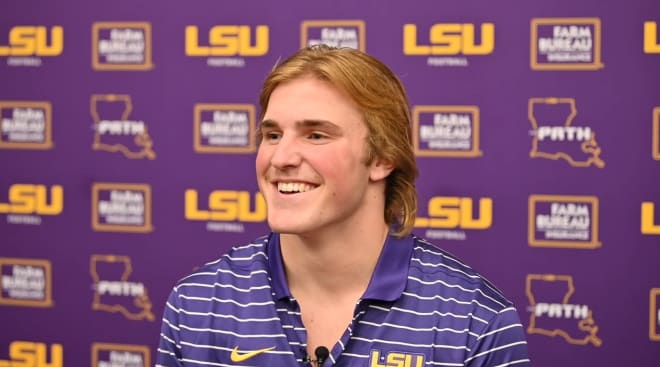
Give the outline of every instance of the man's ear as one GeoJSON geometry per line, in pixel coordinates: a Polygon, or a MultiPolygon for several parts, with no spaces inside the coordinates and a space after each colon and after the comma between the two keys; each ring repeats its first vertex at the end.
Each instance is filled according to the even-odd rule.
{"type": "Polygon", "coordinates": [[[394,170],[394,166],[391,162],[379,159],[376,159],[371,163],[370,168],[370,181],[379,181],[384,179],[394,170]]]}

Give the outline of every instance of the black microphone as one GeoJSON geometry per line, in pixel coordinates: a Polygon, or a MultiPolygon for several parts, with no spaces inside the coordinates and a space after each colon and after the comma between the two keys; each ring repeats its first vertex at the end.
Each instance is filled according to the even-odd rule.
{"type": "Polygon", "coordinates": [[[317,367],[321,367],[322,366],[329,355],[329,351],[327,347],[323,346],[320,346],[315,349],[315,354],[317,365],[317,367]]]}

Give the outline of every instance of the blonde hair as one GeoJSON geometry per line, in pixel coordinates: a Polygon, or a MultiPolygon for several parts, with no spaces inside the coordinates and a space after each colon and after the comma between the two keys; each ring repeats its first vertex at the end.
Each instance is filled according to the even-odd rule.
{"type": "MultiPolygon", "coordinates": [[[[330,47],[326,45],[317,45],[301,49],[274,68],[264,81],[260,96],[261,118],[266,111],[271,94],[281,84],[305,76],[311,75],[319,79],[330,83],[347,94],[357,105],[361,111],[369,132],[368,141],[369,152],[366,164],[369,164],[377,159],[390,163],[394,168],[386,179],[384,221],[393,227],[394,234],[401,237],[409,234],[414,226],[417,207],[417,195],[414,183],[418,173],[411,141],[411,125],[409,104],[406,93],[398,77],[383,63],[370,55],[355,49],[330,47]]],[[[257,132],[258,139],[262,136],[257,132]]]]}

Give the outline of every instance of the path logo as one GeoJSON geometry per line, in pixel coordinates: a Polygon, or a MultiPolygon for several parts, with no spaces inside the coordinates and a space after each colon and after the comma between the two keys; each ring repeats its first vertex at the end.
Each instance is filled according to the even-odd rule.
{"type": "Polygon", "coordinates": [[[255,134],[255,106],[250,104],[195,104],[194,109],[194,150],[199,153],[252,153],[256,151],[255,134]]]}
{"type": "Polygon", "coordinates": [[[416,156],[441,157],[456,157],[473,158],[482,156],[479,145],[479,108],[475,106],[414,106],[412,111],[413,117],[413,141],[416,156]]]}
{"type": "Polygon", "coordinates": [[[92,367],[146,367],[151,366],[150,350],[148,346],[140,345],[114,344],[106,343],[92,343],[92,367]]]}
{"type": "Polygon", "coordinates": [[[41,225],[43,215],[56,216],[61,214],[63,210],[63,205],[64,195],[62,186],[58,185],[54,185],[50,187],[50,203],[48,198],[49,191],[46,185],[23,184],[12,184],[9,189],[7,203],[0,202],[0,214],[7,214],[7,222],[13,224],[18,224],[41,225]]]}
{"type": "Polygon", "coordinates": [[[0,44],[0,57],[7,57],[7,66],[21,66],[38,67],[42,65],[42,61],[41,57],[52,57],[61,55],[63,51],[64,41],[63,30],[63,26],[53,26],[49,28],[45,26],[23,25],[11,27],[9,31],[9,44],[5,46],[0,44]]]}
{"type": "Polygon", "coordinates": [[[410,56],[427,56],[427,65],[436,67],[451,66],[468,66],[468,56],[480,56],[493,54],[495,46],[495,25],[491,23],[484,23],[479,26],[472,23],[439,23],[431,26],[428,32],[422,36],[418,36],[418,24],[404,24],[403,29],[403,54],[410,56]]]}
{"type": "Polygon", "coordinates": [[[143,184],[105,183],[94,183],[92,187],[92,228],[97,231],[124,232],[134,232],[144,233],[153,231],[153,227],[151,221],[151,213],[152,209],[151,198],[151,189],[149,185],[143,184]]]}
{"type": "Polygon", "coordinates": [[[152,56],[151,23],[147,22],[94,22],[92,29],[92,67],[96,70],[126,70],[141,71],[153,69],[152,56]]]}
{"type": "Polygon", "coordinates": [[[653,110],[653,125],[652,140],[653,138],[652,145],[652,156],[654,160],[660,160],[660,107],[655,107],[653,110]]]}
{"type": "Polygon", "coordinates": [[[211,27],[208,33],[208,37],[200,38],[198,26],[190,25],[185,28],[185,54],[190,57],[207,57],[207,66],[220,67],[242,67],[246,66],[245,57],[255,57],[267,55],[269,48],[269,27],[266,25],[258,25],[254,27],[247,25],[218,25],[211,27]],[[209,44],[205,47],[201,44],[209,44]]]}
{"type": "Polygon", "coordinates": [[[23,149],[44,150],[53,148],[52,135],[52,110],[51,103],[46,101],[0,101],[0,149],[23,149]]]}
{"type": "Polygon", "coordinates": [[[302,48],[319,44],[324,44],[335,47],[345,47],[366,51],[366,26],[364,20],[308,20],[301,23],[301,40],[300,47],[302,48]]]}
{"type": "Polygon", "coordinates": [[[50,347],[50,353],[48,351],[48,345],[44,343],[38,343],[26,341],[12,341],[9,347],[9,360],[0,360],[0,367],[63,367],[63,345],[54,343],[50,347]],[[50,354],[50,362],[49,361],[48,354],[50,354]]]}
{"type": "Polygon", "coordinates": [[[538,274],[528,274],[526,280],[526,294],[529,302],[530,320],[527,330],[528,334],[538,334],[553,337],[560,336],[570,344],[583,345],[591,344],[597,347],[602,346],[602,341],[597,335],[599,329],[593,317],[593,311],[588,305],[575,303],[573,297],[575,290],[572,276],[568,275],[538,274]]]}
{"type": "Polygon", "coordinates": [[[532,148],[530,152],[530,157],[557,160],[561,159],[567,161],[572,167],[584,167],[595,166],[602,169],[606,164],[600,157],[602,149],[596,140],[596,133],[588,126],[573,126],[573,120],[577,113],[575,100],[571,98],[552,98],[530,98],[528,104],[528,117],[532,126],[530,133],[532,137],[532,148]]]}
{"type": "Polygon", "coordinates": [[[90,262],[90,273],[93,280],[93,287],[94,293],[92,306],[93,310],[115,313],[119,313],[130,320],[143,320],[154,321],[155,317],[152,311],[152,304],[149,298],[147,289],[142,282],[129,281],[132,271],[131,259],[127,256],[113,255],[92,255],[90,262]]]}
{"type": "Polygon", "coordinates": [[[656,54],[660,53],[660,43],[658,35],[658,29],[657,22],[652,21],[644,22],[644,53],[651,54],[656,54]]]}
{"type": "Polygon", "coordinates": [[[529,196],[528,244],[532,247],[568,248],[585,249],[593,249],[601,246],[598,237],[598,227],[599,219],[598,198],[593,196],[564,196],[542,195],[533,195],[529,196]]]}
{"type": "Polygon", "coordinates": [[[650,292],[649,309],[649,336],[650,340],[656,341],[660,341],[660,288],[652,288],[650,292]]]}
{"type": "Polygon", "coordinates": [[[38,259],[4,258],[0,258],[0,305],[24,306],[29,307],[52,307],[53,303],[52,294],[52,279],[51,264],[49,260],[38,259]]]}
{"type": "MultiPolygon", "coordinates": [[[[648,235],[660,235],[660,223],[656,223],[655,218],[656,218],[655,211],[655,202],[643,202],[641,205],[641,233],[648,235]]],[[[660,215],[656,217],[660,218],[660,215]]]]}
{"type": "Polygon", "coordinates": [[[473,199],[469,197],[452,197],[436,196],[429,200],[427,209],[429,218],[417,217],[415,223],[415,227],[420,228],[426,228],[425,237],[433,239],[441,239],[464,240],[467,238],[465,230],[484,230],[492,227],[493,217],[493,202],[492,198],[480,198],[476,204],[476,207],[473,199]],[[475,217],[474,213],[478,213],[475,217]]]}
{"type": "Polygon", "coordinates": [[[267,216],[266,202],[260,191],[253,194],[247,191],[217,190],[211,192],[208,196],[207,205],[208,209],[204,209],[200,208],[198,191],[194,189],[188,189],[185,193],[185,219],[192,221],[207,221],[207,230],[211,231],[230,232],[245,232],[244,223],[260,223],[265,221],[267,216]]]}
{"type": "Polygon", "coordinates": [[[597,70],[604,67],[601,58],[601,23],[599,18],[536,18],[531,20],[531,55],[530,62],[532,70],[597,70]]]}
{"type": "Polygon", "coordinates": [[[146,123],[141,120],[129,120],[133,107],[131,97],[127,95],[105,94],[107,95],[92,95],[90,103],[91,114],[94,121],[94,138],[93,149],[110,152],[120,152],[126,157],[132,159],[148,158],[153,160],[157,157],[153,149],[153,142],[148,132],[146,123]]]}

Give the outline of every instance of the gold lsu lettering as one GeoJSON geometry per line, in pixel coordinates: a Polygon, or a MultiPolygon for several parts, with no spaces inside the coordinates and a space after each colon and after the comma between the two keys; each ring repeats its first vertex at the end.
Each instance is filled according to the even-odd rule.
{"type": "Polygon", "coordinates": [[[0,46],[0,56],[56,56],[61,54],[63,50],[63,26],[53,26],[50,33],[51,43],[52,44],[48,45],[47,27],[43,26],[14,26],[9,33],[9,46],[0,46]]]}
{"type": "Polygon", "coordinates": [[[432,26],[429,31],[429,39],[430,45],[422,45],[418,44],[417,30],[417,25],[413,24],[405,24],[403,30],[403,50],[405,55],[457,55],[461,54],[466,55],[485,55],[493,52],[495,44],[495,27],[493,23],[483,23],[481,26],[481,44],[476,44],[475,35],[475,25],[470,23],[440,23],[432,26]]]}
{"type": "Polygon", "coordinates": [[[655,208],[655,204],[652,202],[643,202],[641,206],[641,233],[644,234],[660,235],[660,224],[655,224],[654,214],[655,208]]]}
{"type": "Polygon", "coordinates": [[[450,229],[454,228],[471,229],[485,229],[491,227],[493,215],[493,202],[491,198],[479,198],[479,216],[475,218],[473,215],[473,202],[472,198],[466,197],[442,197],[438,196],[431,199],[428,204],[428,214],[430,218],[424,218],[420,217],[416,219],[415,227],[436,228],[443,228],[450,229]]]}
{"type": "Polygon", "coordinates": [[[380,351],[373,350],[371,353],[370,363],[370,367],[424,367],[424,355],[403,353],[397,352],[391,352],[387,353],[382,362],[385,362],[381,364],[380,351]]]}
{"type": "Polygon", "coordinates": [[[199,39],[198,26],[186,26],[185,32],[186,52],[186,56],[261,56],[266,54],[269,49],[269,27],[264,25],[255,26],[255,42],[253,46],[251,40],[251,30],[250,26],[225,25],[212,27],[209,32],[209,46],[199,46],[199,39]]]}
{"type": "Polygon", "coordinates": [[[15,214],[28,214],[51,215],[57,215],[61,213],[63,209],[63,188],[59,185],[53,185],[50,190],[51,201],[49,205],[47,198],[47,189],[45,185],[15,184],[9,188],[9,203],[0,203],[0,214],[4,214],[8,213],[15,214]]]}
{"type": "Polygon", "coordinates": [[[654,53],[660,53],[660,46],[657,34],[658,30],[657,29],[657,23],[655,22],[649,21],[644,23],[644,52],[649,54],[654,53]]]}
{"type": "Polygon", "coordinates": [[[9,351],[9,360],[0,360],[0,367],[63,367],[63,348],[61,344],[52,344],[50,350],[50,362],[48,362],[47,353],[47,346],[43,343],[37,343],[22,341],[15,341],[10,344],[9,351]]]}
{"type": "Polygon", "coordinates": [[[254,210],[251,209],[251,197],[249,191],[240,191],[218,190],[211,192],[208,199],[208,206],[209,210],[200,210],[198,206],[198,192],[192,188],[185,191],[185,217],[189,220],[212,221],[231,221],[254,222],[260,222],[265,220],[267,215],[266,203],[263,196],[260,192],[254,193],[254,210]]]}

